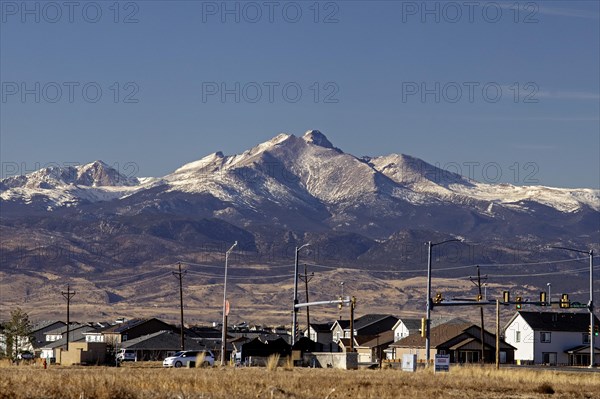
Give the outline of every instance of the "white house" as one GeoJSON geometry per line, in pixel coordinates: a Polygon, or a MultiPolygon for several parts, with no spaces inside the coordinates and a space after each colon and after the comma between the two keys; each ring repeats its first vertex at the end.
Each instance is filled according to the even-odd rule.
{"type": "MultiPolygon", "coordinates": [[[[505,341],[516,348],[515,353],[515,362],[523,364],[574,365],[589,365],[590,361],[589,352],[590,354],[589,313],[551,312],[531,312],[519,311],[513,316],[504,329],[505,341]]],[[[600,350],[597,342],[595,350],[595,364],[600,361],[600,350]]],[[[597,317],[595,323],[599,323],[597,317]]]]}
{"type": "Polygon", "coordinates": [[[419,334],[421,329],[421,319],[413,318],[407,318],[401,317],[392,328],[393,332],[394,342],[399,340],[412,334],[419,334]]]}

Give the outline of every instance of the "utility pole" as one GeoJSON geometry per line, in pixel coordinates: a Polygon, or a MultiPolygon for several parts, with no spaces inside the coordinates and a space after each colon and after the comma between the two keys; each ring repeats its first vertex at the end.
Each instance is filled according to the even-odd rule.
{"type": "Polygon", "coordinates": [[[181,330],[180,328],[181,341],[180,346],[182,351],[185,350],[184,330],[184,326],[183,303],[183,296],[182,283],[183,275],[187,273],[187,270],[182,272],[181,266],[181,262],[178,262],[178,266],[179,272],[172,272],[174,276],[175,276],[179,279],[180,301],[180,314],[181,330]]]}
{"type": "MultiPolygon", "coordinates": [[[[312,279],[314,276],[314,272],[311,272],[310,276],[307,272],[307,266],[308,265],[304,264],[304,274],[299,276],[300,279],[305,283],[305,287],[306,303],[310,302],[309,301],[308,284],[312,279]]],[[[310,330],[310,317],[309,308],[307,305],[306,309],[307,325],[307,331],[310,330]]]]}
{"type": "Polygon", "coordinates": [[[500,366],[500,358],[499,360],[500,352],[500,302],[497,298],[496,301],[496,337],[495,342],[496,340],[495,357],[496,369],[498,370],[500,366]]]}
{"type": "Polygon", "coordinates": [[[291,342],[293,346],[296,341],[298,334],[298,320],[297,322],[298,308],[295,306],[298,305],[298,280],[299,272],[298,274],[299,255],[300,251],[304,248],[311,245],[308,243],[295,248],[294,276],[294,282],[293,313],[293,318],[292,333],[291,342]]]}
{"type": "Polygon", "coordinates": [[[62,296],[66,299],[67,303],[67,320],[66,341],[66,349],[68,352],[69,348],[69,344],[70,324],[70,301],[72,297],[76,294],[76,292],[70,290],[70,285],[68,284],[66,293],[65,290],[61,292],[62,296]]]}
{"type": "Polygon", "coordinates": [[[351,300],[350,307],[350,351],[354,353],[354,313],[356,301],[356,297],[353,296],[351,300]]]}
{"type": "MultiPolygon", "coordinates": [[[[484,364],[485,362],[485,339],[484,318],[484,314],[483,307],[480,307],[481,331],[481,363],[484,364]]],[[[472,277],[470,277],[471,282],[473,282],[478,288],[478,301],[481,301],[483,299],[482,292],[482,280],[480,273],[480,268],[477,264],[477,281],[476,283],[472,277]]],[[[482,279],[487,280],[487,275],[482,279]]]]}

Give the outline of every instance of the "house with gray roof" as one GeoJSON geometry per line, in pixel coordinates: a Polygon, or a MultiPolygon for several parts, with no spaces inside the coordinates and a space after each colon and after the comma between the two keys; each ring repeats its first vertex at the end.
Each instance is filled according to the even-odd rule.
{"type": "MultiPolygon", "coordinates": [[[[589,330],[590,318],[589,313],[559,312],[540,312],[518,311],[510,320],[504,329],[505,341],[516,348],[515,355],[516,361],[521,364],[574,365],[590,365],[590,337],[589,330]]],[[[597,341],[595,349],[595,364],[600,363],[600,351],[597,341]]],[[[594,323],[599,323],[597,316],[594,323]]]]}

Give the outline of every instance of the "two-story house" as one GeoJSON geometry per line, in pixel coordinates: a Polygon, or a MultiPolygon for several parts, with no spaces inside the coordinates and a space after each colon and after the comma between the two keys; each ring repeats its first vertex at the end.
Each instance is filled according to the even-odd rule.
{"type": "Polygon", "coordinates": [[[332,330],[333,322],[327,323],[311,323],[308,329],[306,330],[304,335],[312,341],[322,345],[323,351],[330,351],[335,352],[339,351],[339,347],[333,340],[332,330]]]}
{"type": "Polygon", "coordinates": [[[376,336],[386,331],[390,331],[397,322],[398,318],[392,315],[378,314],[367,314],[354,320],[352,333],[350,330],[350,320],[336,320],[331,328],[333,340],[339,344],[344,351],[349,346],[348,341],[343,341],[344,339],[348,340],[352,337],[361,336],[376,336]]]}
{"type": "MultiPolygon", "coordinates": [[[[518,363],[533,364],[564,365],[590,365],[590,340],[589,327],[590,317],[588,313],[557,312],[533,312],[519,311],[510,319],[504,330],[505,341],[516,348],[515,359],[518,363]]],[[[600,361],[600,351],[596,344],[595,353],[595,364],[600,361]]],[[[597,317],[594,323],[599,323],[597,317]]]]}

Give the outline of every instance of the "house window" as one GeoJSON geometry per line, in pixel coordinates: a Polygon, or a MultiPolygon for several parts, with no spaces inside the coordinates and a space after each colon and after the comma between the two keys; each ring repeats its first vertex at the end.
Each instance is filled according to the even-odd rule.
{"type": "Polygon", "coordinates": [[[517,343],[521,342],[521,332],[519,331],[515,331],[515,342],[517,343]]]}
{"type": "Polygon", "coordinates": [[[545,343],[550,343],[551,341],[551,333],[549,332],[541,332],[540,335],[540,342],[545,343]]]}
{"type": "Polygon", "coordinates": [[[583,333],[582,336],[582,343],[585,344],[590,344],[590,335],[586,333],[583,333]]]}

